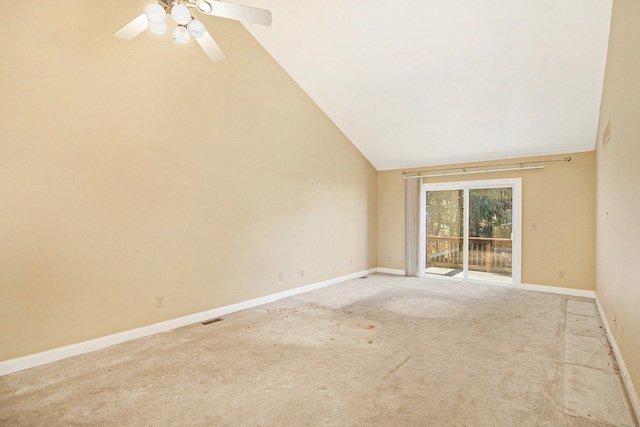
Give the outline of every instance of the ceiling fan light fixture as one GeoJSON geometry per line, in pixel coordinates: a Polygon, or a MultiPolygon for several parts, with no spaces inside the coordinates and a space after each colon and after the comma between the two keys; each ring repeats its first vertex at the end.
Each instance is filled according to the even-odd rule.
{"type": "Polygon", "coordinates": [[[206,14],[211,13],[213,9],[212,4],[205,0],[199,0],[197,3],[197,9],[201,12],[206,14]]]}
{"type": "Polygon", "coordinates": [[[191,20],[191,16],[190,12],[186,6],[180,3],[178,3],[172,7],[171,11],[171,15],[173,19],[177,24],[182,25],[186,25],[191,20]]]}
{"type": "Polygon", "coordinates": [[[164,8],[160,4],[153,2],[148,5],[145,10],[145,14],[150,22],[158,24],[164,23],[166,19],[166,12],[164,8]]]}
{"type": "Polygon", "coordinates": [[[167,30],[167,26],[166,22],[158,23],[153,22],[149,22],[149,28],[150,32],[156,35],[162,36],[162,35],[166,34],[167,30]]]}
{"type": "Polygon", "coordinates": [[[187,29],[190,35],[194,38],[199,38],[203,36],[206,30],[204,25],[201,21],[197,19],[192,19],[187,26],[187,29]]]}
{"type": "Polygon", "coordinates": [[[177,43],[184,44],[188,43],[191,38],[191,36],[188,31],[187,28],[182,25],[179,25],[174,29],[173,34],[173,41],[177,43]]]}
{"type": "Polygon", "coordinates": [[[172,32],[174,43],[187,44],[193,37],[211,61],[220,61],[226,56],[199,19],[191,15],[192,9],[196,9],[201,13],[218,17],[267,26],[271,25],[272,19],[270,11],[263,9],[215,0],[146,0],[147,5],[144,11],[130,22],[115,32],[114,36],[123,40],[130,40],[149,29],[152,34],[163,35],[168,32],[167,15],[170,14],[177,27],[172,32]]]}

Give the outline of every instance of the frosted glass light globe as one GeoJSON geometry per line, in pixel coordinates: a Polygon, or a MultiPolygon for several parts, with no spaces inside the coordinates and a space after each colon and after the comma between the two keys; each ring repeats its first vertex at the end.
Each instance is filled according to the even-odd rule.
{"type": "Polygon", "coordinates": [[[166,34],[167,30],[167,26],[166,22],[158,23],[153,22],[149,22],[149,30],[154,34],[162,36],[162,35],[166,34]]]}
{"type": "Polygon", "coordinates": [[[189,32],[186,27],[182,26],[177,26],[173,32],[173,41],[177,43],[185,44],[188,43],[191,38],[189,32]]]}
{"type": "Polygon", "coordinates": [[[187,28],[190,34],[193,38],[201,38],[206,30],[205,27],[203,23],[197,19],[192,19],[187,26],[187,28]]]}
{"type": "Polygon", "coordinates": [[[166,13],[164,9],[160,4],[156,3],[151,3],[145,8],[145,13],[147,17],[150,22],[160,24],[165,22],[166,17],[166,13]]]}
{"type": "Polygon", "coordinates": [[[173,19],[177,24],[181,25],[185,25],[191,20],[191,16],[190,12],[186,6],[182,4],[178,3],[172,7],[171,11],[171,15],[173,19]]]}

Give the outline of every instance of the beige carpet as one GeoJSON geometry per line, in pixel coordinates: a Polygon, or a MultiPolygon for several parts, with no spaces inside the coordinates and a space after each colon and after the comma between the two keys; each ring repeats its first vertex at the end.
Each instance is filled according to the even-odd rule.
{"type": "Polygon", "coordinates": [[[36,368],[0,377],[0,426],[278,426],[635,426],[632,414],[592,300],[516,290],[501,286],[459,284],[429,279],[374,275],[223,317],[219,323],[193,325],[36,368]]]}

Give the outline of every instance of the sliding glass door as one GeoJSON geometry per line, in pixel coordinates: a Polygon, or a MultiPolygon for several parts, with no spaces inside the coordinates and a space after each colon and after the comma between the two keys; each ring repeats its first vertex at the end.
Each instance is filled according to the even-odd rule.
{"type": "Polygon", "coordinates": [[[425,274],[454,277],[470,280],[513,284],[519,282],[519,262],[521,183],[519,179],[475,181],[439,184],[425,184],[425,236],[424,243],[426,247],[425,274]]]}

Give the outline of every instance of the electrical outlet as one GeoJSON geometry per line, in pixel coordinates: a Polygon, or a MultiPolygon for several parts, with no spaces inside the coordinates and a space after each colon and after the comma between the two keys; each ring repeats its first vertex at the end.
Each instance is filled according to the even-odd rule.
{"type": "Polygon", "coordinates": [[[303,277],[304,277],[305,273],[305,272],[304,270],[300,270],[300,276],[303,277]]]}
{"type": "Polygon", "coordinates": [[[530,226],[530,231],[536,231],[537,229],[537,225],[536,223],[532,223],[530,226]]]}
{"type": "Polygon", "coordinates": [[[558,270],[558,278],[564,278],[564,270],[558,270]]]}
{"type": "Polygon", "coordinates": [[[158,296],[160,297],[156,297],[155,304],[156,308],[160,308],[164,306],[164,297],[162,296],[158,296]]]}
{"type": "Polygon", "coordinates": [[[279,280],[280,282],[284,281],[284,275],[283,273],[279,273],[279,280]]]}
{"type": "Polygon", "coordinates": [[[354,265],[353,264],[353,260],[351,258],[350,260],[350,266],[354,265]]]}

